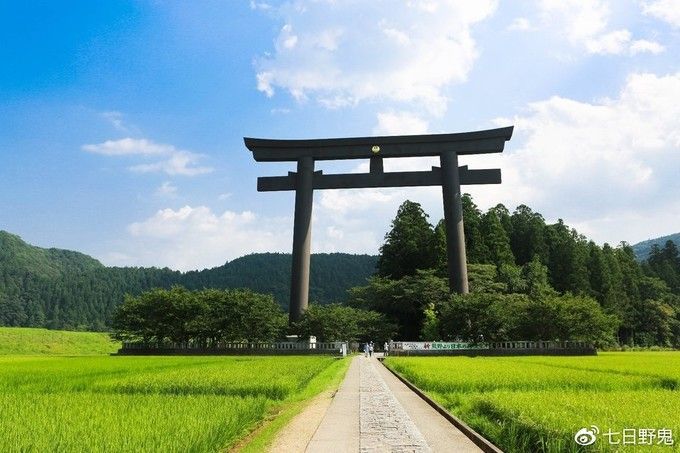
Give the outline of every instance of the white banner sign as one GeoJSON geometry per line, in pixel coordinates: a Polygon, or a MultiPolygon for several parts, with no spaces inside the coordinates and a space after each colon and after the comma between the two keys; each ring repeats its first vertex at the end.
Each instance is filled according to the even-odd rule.
{"type": "Polygon", "coordinates": [[[417,350],[421,351],[434,350],[447,350],[470,349],[485,349],[489,347],[484,344],[476,344],[465,342],[393,342],[393,350],[402,350],[406,351],[410,350],[414,351],[417,350]]]}

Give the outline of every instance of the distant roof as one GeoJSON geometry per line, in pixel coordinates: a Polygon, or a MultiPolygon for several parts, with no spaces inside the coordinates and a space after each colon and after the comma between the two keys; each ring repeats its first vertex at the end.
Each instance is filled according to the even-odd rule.
{"type": "Polygon", "coordinates": [[[444,151],[454,151],[461,155],[493,153],[502,152],[506,141],[512,137],[513,126],[509,127],[470,132],[443,134],[411,135],[343,138],[290,140],[265,139],[244,137],[245,146],[252,152],[255,161],[296,161],[299,157],[312,156],[316,160],[364,159],[376,155],[387,158],[394,157],[434,156],[444,151]]]}

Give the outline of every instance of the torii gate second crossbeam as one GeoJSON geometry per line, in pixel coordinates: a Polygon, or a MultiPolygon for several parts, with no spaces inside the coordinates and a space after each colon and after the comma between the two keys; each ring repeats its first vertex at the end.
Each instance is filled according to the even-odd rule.
{"type": "Polygon", "coordinates": [[[337,189],[416,186],[442,186],[446,231],[449,281],[451,292],[468,293],[468,285],[460,185],[472,184],[501,184],[501,169],[470,170],[467,166],[458,167],[458,155],[497,153],[502,152],[506,141],[510,140],[513,131],[512,127],[462,133],[303,140],[280,140],[244,138],[245,144],[257,162],[297,162],[297,172],[289,172],[287,176],[263,177],[258,178],[257,191],[273,191],[296,190],[290,302],[289,313],[291,322],[298,321],[308,306],[310,263],[311,229],[313,194],[314,189],[337,189]],[[383,158],[419,157],[440,156],[440,166],[427,171],[383,172],[383,158]],[[370,159],[370,172],[362,174],[326,174],[314,170],[316,160],[341,160],[345,159],[370,159]]]}

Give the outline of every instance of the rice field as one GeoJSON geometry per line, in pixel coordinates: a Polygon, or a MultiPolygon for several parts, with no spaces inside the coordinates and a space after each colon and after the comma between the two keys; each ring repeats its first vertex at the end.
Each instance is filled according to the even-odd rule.
{"type": "Polygon", "coordinates": [[[385,363],[405,377],[502,449],[510,452],[655,451],[680,451],[680,352],[628,352],[624,353],[604,353],[590,357],[476,357],[389,357],[385,363]],[[575,433],[584,428],[594,433],[594,443],[583,447],[575,442],[575,433]]]}
{"type": "Polygon", "coordinates": [[[119,452],[209,452],[226,450],[252,431],[257,425],[290,402],[307,396],[310,391],[319,391],[343,374],[349,361],[319,356],[271,357],[106,357],[0,356],[0,452],[119,452]]]}

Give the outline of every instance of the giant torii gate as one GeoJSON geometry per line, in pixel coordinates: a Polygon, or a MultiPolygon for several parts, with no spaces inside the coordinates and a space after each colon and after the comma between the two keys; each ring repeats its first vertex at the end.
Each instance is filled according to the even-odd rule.
{"type": "Polygon", "coordinates": [[[470,184],[501,184],[501,169],[470,170],[467,166],[458,167],[458,156],[502,152],[506,141],[512,137],[513,126],[504,128],[463,133],[301,140],[280,140],[244,138],[245,144],[257,162],[297,162],[297,172],[289,172],[287,176],[263,177],[258,178],[257,188],[259,192],[295,190],[295,206],[292,263],[292,275],[289,312],[290,321],[297,321],[308,307],[312,208],[314,189],[335,189],[422,186],[442,186],[446,229],[449,284],[452,292],[468,293],[467,271],[460,186],[470,184]],[[440,156],[440,166],[427,171],[383,172],[383,158],[440,156]],[[370,159],[370,172],[362,174],[326,174],[314,170],[316,160],[340,160],[344,159],[370,159]]]}

